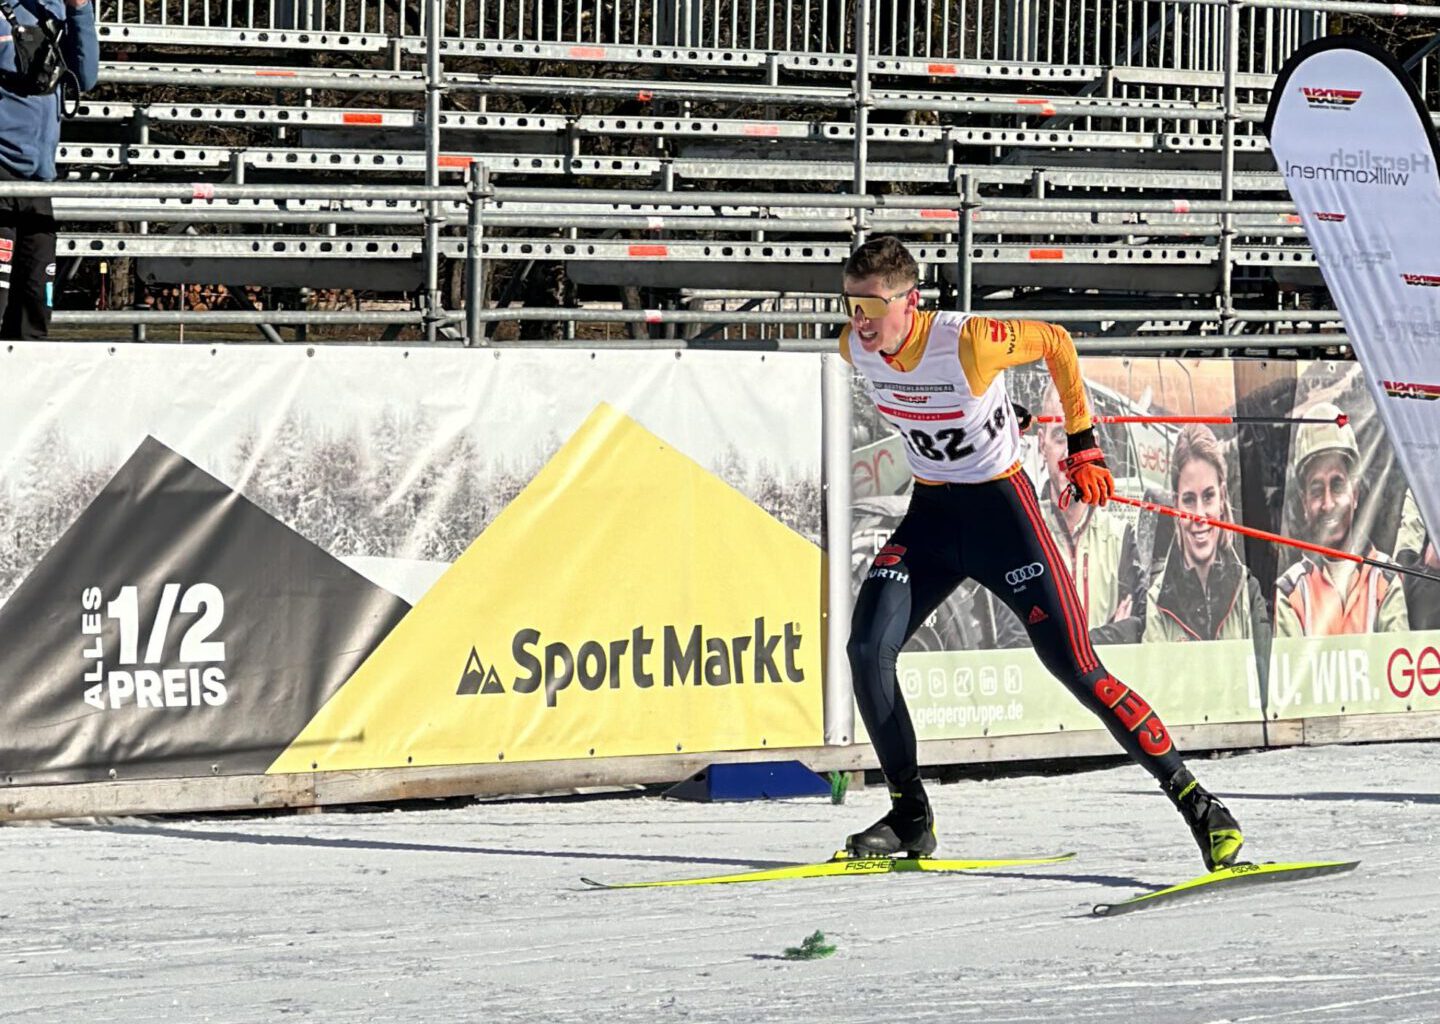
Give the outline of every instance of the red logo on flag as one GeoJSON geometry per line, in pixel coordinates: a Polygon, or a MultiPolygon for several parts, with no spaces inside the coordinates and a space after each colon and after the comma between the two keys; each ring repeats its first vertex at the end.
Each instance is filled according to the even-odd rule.
{"type": "Polygon", "coordinates": [[[1347,218],[1345,213],[1316,211],[1315,216],[1319,221],[1326,222],[1342,222],[1347,218]]]}
{"type": "Polygon", "coordinates": [[[1440,385],[1382,380],[1381,385],[1388,397],[1406,399],[1415,399],[1429,401],[1440,399],[1440,385]]]}
{"type": "Polygon", "coordinates": [[[1440,275],[1426,274],[1412,274],[1406,273],[1401,275],[1405,284],[1410,286],[1431,287],[1440,287],[1440,275]]]}
{"type": "Polygon", "coordinates": [[[1359,90],[1353,90],[1330,88],[1302,87],[1301,91],[1309,107],[1313,109],[1332,109],[1345,110],[1353,106],[1360,98],[1363,93],[1359,90]]]}

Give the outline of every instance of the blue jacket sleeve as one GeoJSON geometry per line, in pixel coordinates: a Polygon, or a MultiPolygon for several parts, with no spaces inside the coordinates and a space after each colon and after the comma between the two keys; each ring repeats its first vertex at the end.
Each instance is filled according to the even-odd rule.
{"type": "Polygon", "coordinates": [[[62,47],[67,66],[75,74],[82,92],[88,91],[95,86],[98,78],[99,51],[95,20],[95,5],[93,1],[80,7],[67,7],[65,29],[62,41],[62,47]]]}

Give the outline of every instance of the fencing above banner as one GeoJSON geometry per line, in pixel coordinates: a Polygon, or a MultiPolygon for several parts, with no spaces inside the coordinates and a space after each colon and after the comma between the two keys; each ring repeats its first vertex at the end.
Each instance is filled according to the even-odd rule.
{"type": "Polygon", "coordinates": [[[1339,36],[1315,41],[1296,51],[1278,76],[1264,123],[1273,153],[1302,220],[1328,289],[1342,315],[1378,410],[1426,524],[1440,526],[1440,476],[1428,471],[1440,448],[1440,272],[1440,152],[1428,111],[1410,79],[1388,54],[1362,39],[1339,36]]]}

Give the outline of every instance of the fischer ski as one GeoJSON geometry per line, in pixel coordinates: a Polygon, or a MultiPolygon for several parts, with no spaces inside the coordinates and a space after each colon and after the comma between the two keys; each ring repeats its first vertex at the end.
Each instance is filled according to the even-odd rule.
{"type": "Polygon", "coordinates": [[[1111,904],[1097,904],[1091,909],[1094,916],[1113,916],[1224,888],[1293,881],[1351,871],[1359,865],[1360,861],[1322,861],[1315,862],[1261,863],[1238,863],[1186,881],[1111,904]]]}
{"type": "Polygon", "coordinates": [[[1031,858],[974,859],[893,858],[854,858],[846,856],[842,851],[827,861],[783,866],[740,873],[705,876],[692,878],[613,883],[606,883],[583,877],[581,881],[594,889],[620,889],[744,883],[827,877],[886,874],[904,872],[928,872],[945,873],[979,871],[998,868],[1060,863],[1071,859],[1076,855],[1072,852],[1053,856],[1031,858]]]}

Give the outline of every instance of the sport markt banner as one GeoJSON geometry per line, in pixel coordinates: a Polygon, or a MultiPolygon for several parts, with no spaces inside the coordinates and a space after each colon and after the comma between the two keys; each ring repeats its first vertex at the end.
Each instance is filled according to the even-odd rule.
{"type": "MultiPolygon", "coordinates": [[[[1097,650],[1109,671],[1142,694],[1171,726],[1240,723],[1325,716],[1440,711],[1440,586],[1392,572],[1366,569],[1119,505],[1059,508],[1065,439],[1059,427],[1041,427],[1022,437],[1024,467],[1035,483],[1044,516],[1077,588],[1097,650]]],[[[1100,416],[1290,416],[1327,406],[1346,416],[1346,426],[1102,424],[1096,429],[1121,494],[1407,564],[1439,563],[1359,366],[1353,363],[1098,358],[1081,361],[1092,409],[1100,416]]],[[[967,581],[921,625],[900,659],[900,684],[922,740],[1046,734],[1098,728],[1098,723],[1048,673],[1031,650],[1020,618],[986,591],[967,581]]],[[[908,478],[887,494],[878,491],[888,457],[903,459],[900,442],[856,387],[853,408],[855,419],[853,583],[857,590],[874,555],[894,531],[910,499],[908,478]]],[[[1011,396],[1039,414],[1059,411],[1043,366],[1007,371],[1011,396]]]]}
{"type": "Polygon", "coordinates": [[[369,768],[812,745],[821,743],[820,368],[813,356],[505,351],[16,344],[0,352],[0,775],[10,784],[369,768]]]}
{"type": "Polygon", "coordinates": [[[1440,383],[1436,354],[1440,349],[1440,252],[1435,244],[1440,227],[1440,155],[1430,117],[1410,78],[1387,54],[1363,40],[1333,36],[1298,49],[1276,79],[1265,123],[1276,162],[1294,201],[1328,289],[1340,311],[1378,407],[1426,522],[1440,522],[1440,476],[1432,471],[1440,445],[1440,383]]]}

